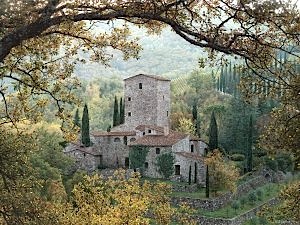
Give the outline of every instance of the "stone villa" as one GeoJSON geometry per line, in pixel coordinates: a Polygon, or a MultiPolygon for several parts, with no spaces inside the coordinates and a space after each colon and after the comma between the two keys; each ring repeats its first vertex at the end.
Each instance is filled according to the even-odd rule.
{"type": "Polygon", "coordinates": [[[131,146],[137,145],[150,147],[144,166],[144,174],[149,177],[158,178],[162,176],[157,172],[156,157],[167,152],[171,152],[175,157],[174,171],[175,171],[173,178],[180,179],[187,182],[189,174],[189,168],[191,167],[192,180],[197,169],[197,182],[201,184],[205,183],[205,172],[203,158],[204,149],[208,146],[203,141],[192,135],[174,131],[169,129],[170,103],[170,80],[157,76],[140,74],[125,79],[124,97],[125,107],[125,123],[115,127],[109,132],[91,132],[91,140],[94,146],[88,147],[84,147],[79,144],[72,143],[65,149],[65,153],[75,158],[79,167],[90,172],[100,168],[119,168],[117,167],[129,168],[129,153],[131,146]]]}

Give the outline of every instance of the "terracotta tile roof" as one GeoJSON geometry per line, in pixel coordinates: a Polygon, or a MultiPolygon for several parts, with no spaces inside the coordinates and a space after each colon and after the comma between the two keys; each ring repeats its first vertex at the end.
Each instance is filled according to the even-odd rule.
{"type": "Polygon", "coordinates": [[[199,155],[200,154],[189,152],[175,152],[175,154],[176,154],[183,157],[199,161],[203,161],[203,156],[199,155]]]}
{"type": "Polygon", "coordinates": [[[174,131],[170,131],[169,135],[166,136],[162,135],[146,135],[142,137],[131,143],[130,144],[130,145],[134,145],[153,146],[172,146],[178,142],[188,136],[185,134],[178,132],[174,131]]]}
{"type": "Polygon", "coordinates": [[[98,132],[93,132],[91,133],[92,135],[97,137],[98,136],[135,136],[136,134],[136,132],[134,131],[115,131],[107,132],[102,131],[98,132]]]}
{"type": "Polygon", "coordinates": [[[164,132],[164,128],[159,126],[151,125],[140,125],[138,126],[134,129],[141,131],[145,131],[147,129],[151,129],[162,133],[164,132]]]}
{"type": "Polygon", "coordinates": [[[170,81],[170,80],[160,76],[150,75],[143,74],[139,74],[134,76],[133,76],[123,79],[126,80],[131,79],[136,77],[139,76],[144,76],[158,80],[163,81],[170,81]]]}

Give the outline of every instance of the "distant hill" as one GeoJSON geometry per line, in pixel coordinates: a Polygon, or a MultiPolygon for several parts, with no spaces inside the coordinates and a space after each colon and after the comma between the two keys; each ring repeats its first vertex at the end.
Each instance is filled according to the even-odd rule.
{"type": "Polygon", "coordinates": [[[121,52],[113,52],[114,57],[111,63],[111,67],[106,67],[98,63],[88,62],[85,64],[78,64],[75,69],[75,74],[81,78],[88,79],[88,80],[99,76],[107,77],[108,76],[115,75],[123,77],[127,77],[135,74],[142,73],[157,75],[163,75],[171,78],[180,75],[189,73],[198,67],[197,63],[199,57],[205,53],[201,49],[188,43],[169,29],[164,29],[161,35],[149,35],[142,29],[132,26],[132,32],[134,37],[137,37],[141,38],[139,42],[143,48],[140,54],[139,60],[133,59],[124,62],[121,52]]]}

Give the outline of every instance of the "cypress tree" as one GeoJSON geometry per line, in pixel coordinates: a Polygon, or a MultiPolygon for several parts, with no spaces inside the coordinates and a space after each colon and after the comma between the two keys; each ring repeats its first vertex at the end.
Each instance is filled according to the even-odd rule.
{"type": "Polygon", "coordinates": [[[81,138],[82,144],[86,147],[87,147],[91,146],[89,130],[89,118],[87,105],[85,104],[82,117],[82,121],[81,134],[81,138]]]}
{"type": "Polygon", "coordinates": [[[114,106],[113,117],[113,126],[116,126],[120,124],[120,118],[119,109],[117,97],[115,96],[114,106]]]}
{"type": "Polygon", "coordinates": [[[197,164],[195,161],[194,168],[194,183],[197,183],[197,164]]]}
{"type": "Polygon", "coordinates": [[[110,124],[107,128],[107,132],[110,132],[111,130],[111,126],[110,124]]]}
{"type": "Polygon", "coordinates": [[[195,122],[196,121],[198,116],[197,107],[197,102],[195,99],[192,110],[193,122],[195,122]]]}
{"type": "Polygon", "coordinates": [[[80,127],[80,119],[79,114],[79,110],[78,107],[75,113],[74,120],[74,125],[80,127]]]}
{"type": "Polygon", "coordinates": [[[209,198],[209,175],[208,164],[206,167],[206,184],[205,188],[206,198],[209,198]]]}
{"type": "Polygon", "coordinates": [[[124,103],[122,97],[120,99],[120,105],[119,103],[120,107],[120,111],[119,109],[120,113],[120,124],[123,124],[125,119],[124,110],[125,110],[124,103]]]}
{"type": "Polygon", "coordinates": [[[200,120],[198,115],[197,102],[198,101],[194,101],[193,107],[192,110],[193,122],[195,127],[196,133],[197,136],[200,137],[200,120]]]}
{"type": "Polygon", "coordinates": [[[189,173],[188,182],[190,186],[191,184],[191,164],[189,167],[189,173]]]}
{"type": "Polygon", "coordinates": [[[218,148],[218,131],[217,124],[214,111],[213,110],[211,117],[210,125],[209,130],[209,148],[211,151],[218,148]]]}
{"type": "Polygon", "coordinates": [[[248,140],[248,144],[247,148],[248,146],[247,153],[247,172],[253,171],[252,170],[253,164],[252,160],[253,161],[252,151],[253,139],[253,124],[252,115],[250,115],[249,125],[248,140]]]}
{"type": "Polygon", "coordinates": [[[223,83],[224,77],[224,69],[222,65],[221,70],[221,71],[219,83],[219,90],[222,92],[224,92],[224,81],[223,83]]]}

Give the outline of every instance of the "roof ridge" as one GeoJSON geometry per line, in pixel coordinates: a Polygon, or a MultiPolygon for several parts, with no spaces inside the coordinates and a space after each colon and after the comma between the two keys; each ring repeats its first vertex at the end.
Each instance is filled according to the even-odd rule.
{"type": "Polygon", "coordinates": [[[136,74],[138,75],[131,76],[124,79],[124,81],[128,79],[129,79],[139,76],[144,76],[152,78],[157,80],[166,81],[172,81],[169,79],[165,78],[161,76],[155,75],[141,74],[136,74]]]}

